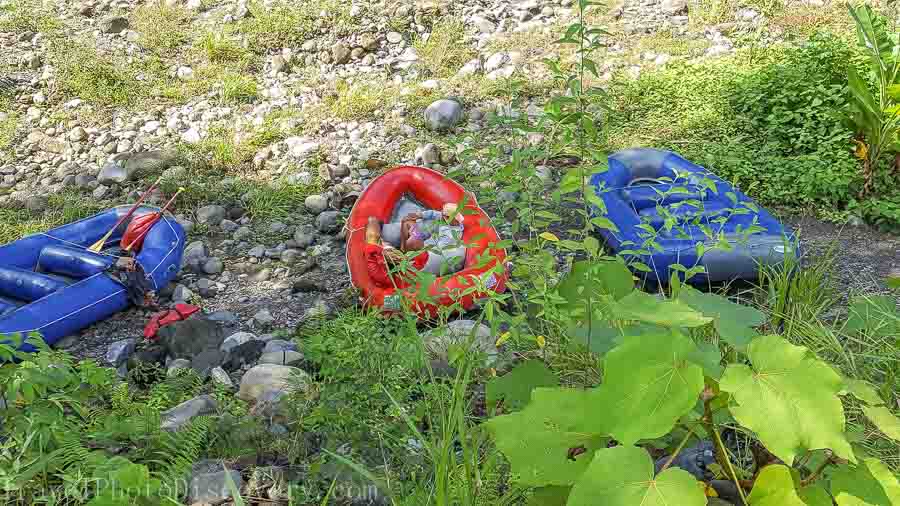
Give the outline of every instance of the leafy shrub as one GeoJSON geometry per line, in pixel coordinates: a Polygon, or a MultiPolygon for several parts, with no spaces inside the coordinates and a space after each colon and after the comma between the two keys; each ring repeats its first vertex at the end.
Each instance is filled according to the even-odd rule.
{"type": "Polygon", "coordinates": [[[0,7],[0,32],[6,31],[18,33],[34,32],[51,33],[59,29],[62,25],[55,15],[47,10],[42,2],[31,0],[17,0],[0,7]]]}
{"type": "Polygon", "coordinates": [[[838,121],[839,111],[847,104],[844,86],[847,68],[859,59],[843,40],[832,36],[817,35],[801,47],[772,49],[753,62],[744,60],[745,55],[697,64],[675,65],[669,69],[643,75],[635,81],[614,84],[613,95],[624,113],[613,121],[613,140],[618,145],[651,145],[673,150],[704,165],[765,203],[826,208],[845,207],[852,201],[860,184],[859,163],[853,156],[852,133],[838,121]]]}

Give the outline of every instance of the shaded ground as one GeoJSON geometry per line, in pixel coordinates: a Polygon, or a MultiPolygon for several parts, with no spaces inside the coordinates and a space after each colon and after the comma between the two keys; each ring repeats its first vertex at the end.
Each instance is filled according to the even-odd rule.
{"type": "Polygon", "coordinates": [[[857,294],[888,293],[886,279],[889,274],[900,270],[900,237],[879,231],[866,225],[861,226],[841,225],[825,222],[815,218],[802,216],[793,216],[784,218],[800,235],[806,260],[812,261],[834,255],[834,273],[837,283],[838,292],[845,298],[857,294]]]}

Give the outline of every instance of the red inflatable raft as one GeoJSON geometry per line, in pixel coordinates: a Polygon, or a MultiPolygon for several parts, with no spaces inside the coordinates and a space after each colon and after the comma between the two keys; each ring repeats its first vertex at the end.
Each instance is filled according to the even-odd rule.
{"type": "Polygon", "coordinates": [[[361,291],[362,302],[369,307],[378,307],[387,312],[394,312],[402,306],[400,297],[406,298],[421,317],[432,317],[437,314],[438,306],[448,307],[458,303],[465,310],[472,308],[477,300],[486,296],[483,292],[463,293],[475,286],[482,286],[495,292],[505,291],[507,276],[505,265],[506,251],[496,246],[501,240],[487,215],[470,196],[463,210],[464,230],[462,239],[467,246],[464,269],[452,274],[437,278],[429,288],[427,300],[418,300],[417,295],[421,287],[413,286],[396,293],[394,288],[386,289],[376,286],[369,276],[364,254],[366,222],[372,215],[385,223],[389,222],[397,202],[406,194],[410,194],[430,209],[440,209],[447,203],[460,203],[464,200],[465,188],[437,171],[417,166],[401,166],[390,170],[373,180],[355,203],[347,223],[348,235],[346,257],[353,285],[361,291]],[[477,285],[479,278],[483,284],[477,285]]]}

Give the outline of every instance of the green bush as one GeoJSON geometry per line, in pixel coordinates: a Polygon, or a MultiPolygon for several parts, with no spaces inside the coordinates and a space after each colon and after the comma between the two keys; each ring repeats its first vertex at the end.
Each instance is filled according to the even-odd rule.
{"type": "Polygon", "coordinates": [[[744,54],[705,63],[676,65],[671,68],[646,74],[634,81],[614,83],[613,94],[623,114],[613,122],[613,140],[617,146],[648,145],[673,150],[705,166],[767,204],[816,207],[824,209],[844,208],[851,203],[861,183],[859,162],[853,155],[852,132],[842,125],[837,115],[846,104],[845,79],[847,66],[857,61],[855,54],[845,41],[833,36],[817,35],[801,47],[772,48],[753,62],[744,54]]]}

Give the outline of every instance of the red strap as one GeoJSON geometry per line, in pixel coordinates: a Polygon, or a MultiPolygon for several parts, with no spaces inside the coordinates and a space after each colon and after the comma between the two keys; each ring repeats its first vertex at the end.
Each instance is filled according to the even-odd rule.
{"type": "Polygon", "coordinates": [[[150,340],[155,340],[158,332],[160,328],[169,324],[186,319],[201,309],[197,306],[186,304],[176,304],[172,310],[163,311],[155,314],[151,317],[144,330],[144,338],[150,340]]]}

